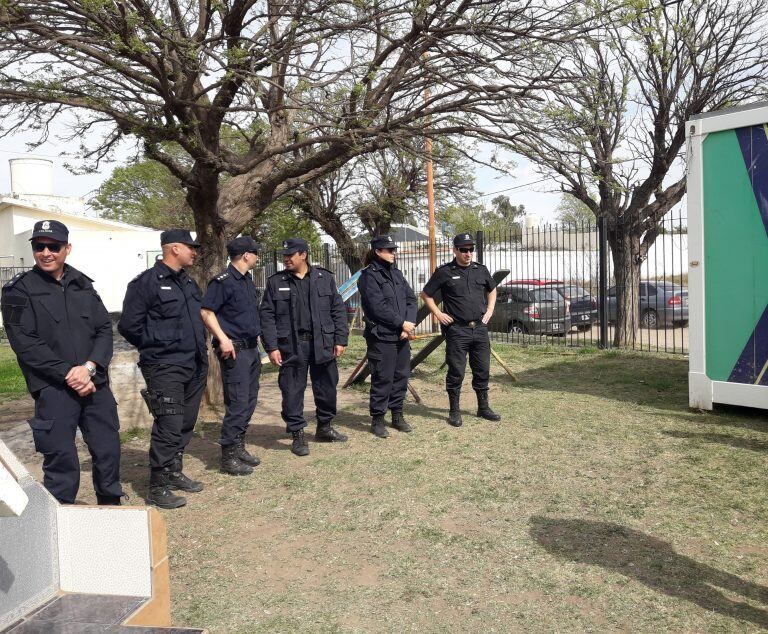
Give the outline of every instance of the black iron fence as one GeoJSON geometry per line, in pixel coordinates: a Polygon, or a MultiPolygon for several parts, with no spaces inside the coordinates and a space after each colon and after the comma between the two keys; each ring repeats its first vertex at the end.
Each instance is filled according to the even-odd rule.
{"type": "MultiPolygon", "coordinates": [[[[616,275],[607,231],[601,233],[597,223],[550,225],[522,229],[515,225],[507,231],[477,232],[475,257],[493,272],[504,269],[510,271],[498,287],[496,310],[490,324],[493,338],[499,341],[574,346],[613,347],[616,336],[616,323],[627,295],[633,309],[626,319],[619,345],[637,350],[683,353],[688,352],[687,223],[681,212],[669,215],[662,223],[657,236],[647,250],[640,239],[632,246],[637,252],[630,255],[636,266],[631,276],[616,275]],[[617,285],[615,279],[630,279],[634,283],[617,285]],[[604,275],[601,289],[601,260],[604,275]]],[[[422,290],[431,273],[428,241],[399,243],[398,265],[417,294],[422,290]]],[[[322,252],[312,254],[313,261],[331,270],[340,286],[349,276],[366,251],[363,244],[357,253],[343,253],[333,245],[324,245],[322,252]]],[[[255,272],[256,285],[263,286],[265,277],[282,269],[282,257],[270,251],[263,256],[263,268],[255,272]]],[[[438,265],[453,258],[452,245],[448,239],[438,239],[436,247],[438,265]]],[[[363,327],[357,295],[346,302],[351,324],[363,327]]],[[[431,318],[419,324],[418,334],[426,334],[438,328],[431,318]]]]}

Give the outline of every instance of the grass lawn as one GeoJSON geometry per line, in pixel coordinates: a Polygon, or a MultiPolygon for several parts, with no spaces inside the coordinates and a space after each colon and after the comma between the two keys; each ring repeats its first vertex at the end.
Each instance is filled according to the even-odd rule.
{"type": "MultiPolygon", "coordinates": [[[[495,346],[520,378],[513,384],[495,364],[493,370],[492,405],[504,416],[500,424],[474,418],[474,395],[465,389],[465,426],[457,430],[444,423],[442,348],[413,379],[426,404],[408,404],[406,412],[416,431],[380,441],[369,434],[365,390],[349,392],[336,424],[351,437],[347,445],[312,445],[307,460],[291,456],[280,425],[258,451],[263,463],[252,477],[235,479],[218,474],[212,465],[203,473],[207,488],[180,511],[167,512],[174,620],[179,625],[210,627],[213,632],[308,632],[713,631],[754,631],[768,627],[768,533],[765,478],[768,465],[768,426],[759,412],[731,408],[712,414],[687,410],[686,359],[650,355],[495,346]]],[[[358,337],[341,373],[345,379],[363,346],[358,337]]],[[[275,373],[266,373],[263,384],[275,381],[275,373]]]]}
{"type": "Polygon", "coordinates": [[[6,402],[23,397],[27,394],[26,386],[14,354],[7,342],[3,342],[0,346],[0,403],[6,402]]]}

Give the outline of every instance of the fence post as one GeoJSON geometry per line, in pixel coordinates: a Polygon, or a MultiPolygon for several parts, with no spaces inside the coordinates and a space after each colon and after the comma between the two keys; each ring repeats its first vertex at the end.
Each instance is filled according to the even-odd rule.
{"type": "Polygon", "coordinates": [[[476,261],[481,264],[485,263],[484,262],[484,231],[476,231],[476,261]]]}
{"type": "Polygon", "coordinates": [[[273,269],[272,273],[276,273],[278,270],[277,265],[278,261],[277,256],[277,251],[276,249],[272,251],[272,259],[273,269]]]}
{"type": "Polygon", "coordinates": [[[608,340],[608,330],[607,291],[608,287],[607,280],[607,257],[608,253],[607,236],[605,222],[605,218],[601,216],[597,218],[598,238],[598,250],[599,256],[598,265],[599,283],[598,295],[599,333],[598,348],[605,349],[609,347],[608,340]]]}
{"type": "Polygon", "coordinates": [[[331,268],[330,261],[331,263],[330,256],[330,245],[327,243],[323,243],[322,247],[323,247],[324,268],[330,270],[331,268]]]}

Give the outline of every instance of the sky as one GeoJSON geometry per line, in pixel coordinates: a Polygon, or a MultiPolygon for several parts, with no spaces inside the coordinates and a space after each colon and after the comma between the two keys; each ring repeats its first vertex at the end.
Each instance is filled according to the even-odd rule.
{"type": "MultiPolygon", "coordinates": [[[[10,193],[10,174],[9,159],[32,157],[52,159],[54,166],[54,195],[90,198],[98,187],[109,177],[113,169],[125,163],[133,153],[133,147],[127,143],[120,147],[116,155],[116,162],[103,163],[98,172],[84,175],[74,174],[64,167],[64,162],[77,163],[74,157],[62,157],[61,153],[71,149],[57,140],[51,140],[30,152],[26,145],[35,138],[30,134],[22,133],[0,139],[0,194],[10,193]]],[[[528,212],[537,215],[542,223],[554,222],[554,210],[560,199],[560,194],[547,193],[547,187],[552,188],[548,182],[530,184],[543,179],[529,162],[521,158],[509,155],[501,158],[514,161],[516,165],[512,175],[504,174],[486,166],[476,165],[475,186],[478,192],[483,195],[483,202],[489,205],[491,198],[500,193],[509,197],[513,205],[525,205],[528,212]]],[[[490,145],[480,149],[484,159],[490,156],[490,145]]]]}

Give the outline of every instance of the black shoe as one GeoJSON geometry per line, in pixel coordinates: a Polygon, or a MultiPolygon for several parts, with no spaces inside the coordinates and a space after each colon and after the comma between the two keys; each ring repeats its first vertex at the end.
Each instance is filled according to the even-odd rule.
{"type": "Polygon", "coordinates": [[[175,509],[186,505],[187,501],[185,497],[174,495],[168,485],[169,470],[165,469],[160,471],[151,471],[149,493],[146,500],[147,504],[151,504],[164,509],[175,509]]]}
{"type": "Polygon", "coordinates": [[[385,426],[385,420],[384,416],[373,416],[371,426],[371,432],[376,436],[380,438],[388,438],[390,434],[389,433],[385,426]]]}
{"type": "Polygon", "coordinates": [[[308,444],[303,429],[292,432],[293,440],[291,450],[296,456],[306,456],[310,453],[308,444]]]}
{"type": "Polygon", "coordinates": [[[221,462],[221,472],[236,476],[249,475],[253,473],[253,467],[247,464],[240,459],[237,451],[238,447],[235,443],[234,445],[221,446],[222,451],[221,462]]]}
{"type": "Polygon", "coordinates": [[[330,423],[319,425],[318,426],[315,433],[315,442],[345,442],[349,439],[346,435],[342,434],[333,428],[330,423]]]}
{"type": "Polygon", "coordinates": [[[100,506],[104,505],[107,506],[121,506],[121,496],[107,496],[96,494],[97,504],[100,506]]]}
{"type": "Polygon", "coordinates": [[[410,433],[412,430],[412,428],[405,420],[402,412],[394,412],[394,410],[391,414],[392,418],[392,427],[397,430],[406,433],[410,433]]]}
{"type": "Polygon", "coordinates": [[[449,415],[447,420],[450,425],[456,427],[462,426],[463,422],[460,410],[460,394],[456,392],[449,392],[449,415]]]}
{"type": "Polygon", "coordinates": [[[492,410],[489,405],[488,394],[487,390],[476,390],[478,405],[477,416],[492,421],[501,421],[501,416],[492,410]]]}
{"type": "Polygon", "coordinates": [[[257,466],[261,463],[259,458],[249,453],[245,448],[244,434],[241,434],[238,438],[235,446],[236,448],[236,457],[242,462],[253,467],[257,466]]]}
{"type": "Polygon", "coordinates": [[[167,486],[173,490],[180,490],[193,493],[200,492],[204,489],[204,486],[201,482],[193,480],[187,476],[181,471],[169,471],[167,486]]]}

